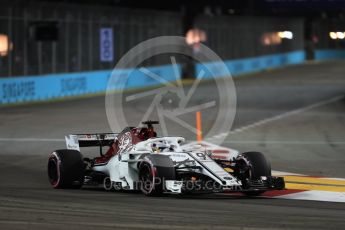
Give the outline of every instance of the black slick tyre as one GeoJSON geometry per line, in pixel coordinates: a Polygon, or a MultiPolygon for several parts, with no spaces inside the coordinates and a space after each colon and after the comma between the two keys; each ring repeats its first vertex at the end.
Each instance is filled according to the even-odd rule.
{"type": "Polygon", "coordinates": [[[175,180],[175,169],[172,161],[168,156],[160,155],[149,155],[145,156],[143,160],[140,164],[138,170],[139,168],[139,175],[140,189],[142,193],[148,196],[157,196],[162,194],[164,190],[165,186],[165,180],[175,180]]]}
{"type": "Polygon", "coordinates": [[[48,173],[48,177],[49,181],[53,188],[60,189],[77,189],[82,187],[84,181],[85,167],[81,153],[79,151],[63,149],[64,150],[57,150],[50,154],[47,167],[48,173]]]}

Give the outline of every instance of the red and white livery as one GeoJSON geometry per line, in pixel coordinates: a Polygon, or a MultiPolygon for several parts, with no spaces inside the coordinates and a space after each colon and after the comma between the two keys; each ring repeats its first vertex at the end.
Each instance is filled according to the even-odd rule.
{"type": "Polygon", "coordinates": [[[189,193],[222,192],[242,192],[248,195],[256,195],[268,190],[284,189],[284,178],[271,176],[270,164],[260,152],[250,152],[238,154],[233,154],[231,158],[219,157],[219,154],[212,155],[212,151],[201,145],[182,145],[186,139],[182,137],[158,137],[152,124],[159,124],[154,121],[147,121],[142,123],[147,127],[128,127],[118,134],[113,133],[93,134],[79,134],[66,136],[67,149],[57,150],[50,154],[48,162],[48,175],[51,185],[55,188],[79,188],[85,185],[103,185],[106,189],[123,190],[140,190],[146,195],[156,195],[164,193],[181,194],[189,193]],[[80,147],[91,147],[98,146],[100,150],[100,156],[91,159],[83,157],[80,151],[80,147]],[[108,147],[107,151],[103,154],[103,147],[108,147]]]}

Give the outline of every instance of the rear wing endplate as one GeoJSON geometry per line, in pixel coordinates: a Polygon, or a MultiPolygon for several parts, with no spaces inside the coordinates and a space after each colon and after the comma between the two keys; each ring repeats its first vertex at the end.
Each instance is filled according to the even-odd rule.
{"type": "Polygon", "coordinates": [[[106,146],[110,146],[114,141],[118,134],[116,133],[99,133],[95,134],[73,134],[65,136],[66,144],[67,149],[76,150],[80,151],[80,147],[84,147],[99,146],[101,147],[106,146]]]}

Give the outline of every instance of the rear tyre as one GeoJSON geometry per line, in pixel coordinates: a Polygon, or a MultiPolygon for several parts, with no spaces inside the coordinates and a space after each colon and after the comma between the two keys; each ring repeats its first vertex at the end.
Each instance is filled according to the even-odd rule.
{"type": "MultiPolygon", "coordinates": [[[[259,152],[247,152],[240,154],[236,160],[236,165],[237,165],[234,171],[234,173],[237,177],[243,181],[247,180],[248,179],[253,180],[257,180],[261,178],[263,176],[271,176],[271,168],[270,164],[263,154],[259,152]]],[[[258,195],[264,192],[265,191],[250,191],[246,192],[242,192],[247,195],[254,196],[258,195]]]]}
{"type": "Polygon", "coordinates": [[[140,189],[142,193],[148,196],[157,196],[162,194],[165,188],[165,180],[175,180],[175,169],[172,160],[168,156],[160,155],[147,155],[139,165],[139,175],[140,189]]]}
{"type": "Polygon", "coordinates": [[[77,189],[82,187],[84,181],[85,167],[82,156],[80,152],[75,150],[69,150],[66,149],[62,150],[57,150],[50,154],[48,161],[48,178],[50,183],[54,188],[59,189],[77,189]]]}

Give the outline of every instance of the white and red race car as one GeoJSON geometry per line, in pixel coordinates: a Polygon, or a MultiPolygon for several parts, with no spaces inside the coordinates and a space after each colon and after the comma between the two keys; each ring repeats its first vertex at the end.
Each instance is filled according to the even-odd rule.
{"type": "Polygon", "coordinates": [[[248,195],[257,195],[268,190],[285,189],[284,178],[271,176],[270,164],[260,152],[248,152],[231,156],[227,159],[220,159],[212,154],[210,150],[200,145],[182,145],[184,138],[180,137],[158,137],[152,125],[159,122],[148,121],[143,123],[147,127],[129,127],[117,134],[112,133],[96,134],[79,134],[66,136],[67,149],[57,150],[50,154],[48,162],[48,173],[49,181],[54,188],[80,188],[84,185],[103,185],[106,189],[125,190],[140,190],[146,195],[158,195],[164,193],[177,194],[215,192],[242,192],[248,195]],[[100,156],[92,159],[84,158],[80,152],[80,147],[89,147],[98,145],[100,149],[100,156]],[[102,153],[102,147],[109,147],[105,154],[102,153]]]}

